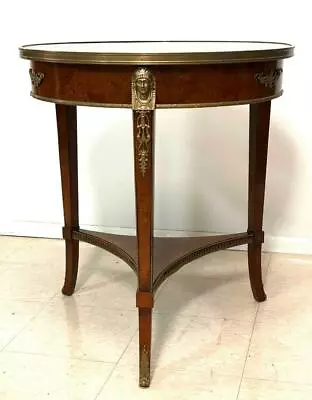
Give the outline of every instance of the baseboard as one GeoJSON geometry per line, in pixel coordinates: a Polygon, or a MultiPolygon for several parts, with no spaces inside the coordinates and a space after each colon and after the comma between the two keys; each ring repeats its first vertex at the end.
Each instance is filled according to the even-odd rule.
{"type": "Polygon", "coordinates": [[[7,223],[0,222],[0,235],[17,236],[27,237],[50,238],[62,238],[62,225],[55,223],[36,222],[28,221],[13,221],[11,222],[5,222],[7,223]]]}
{"type": "MultiPolygon", "coordinates": [[[[34,237],[57,238],[62,238],[62,225],[55,223],[28,222],[22,221],[15,221],[0,225],[0,235],[34,237]]],[[[312,254],[312,238],[288,237],[265,235],[265,240],[263,248],[264,251],[271,252],[297,254],[312,254]]],[[[83,225],[82,228],[92,230],[118,234],[135,235],[135,228],[110,227],[91,225],[83,225]]],[[[155,236],[162,236],[160,237],[173,236],[177,237],[186,236],[197,236],[219,234],[215,232],[200,232],[186,231],[164,230],[155,230],[155,236]]],[[[234,247],[237,250],[246,250],[246,245],[234,247]]]]}

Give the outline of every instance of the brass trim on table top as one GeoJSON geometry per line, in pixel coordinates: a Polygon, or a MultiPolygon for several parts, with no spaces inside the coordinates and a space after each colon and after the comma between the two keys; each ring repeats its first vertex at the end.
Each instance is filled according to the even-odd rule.
{"type": "MultiPolygon", "coordinates": [[[[229,106],[251,104],[258,103],[275,99],[279,97],[283,94],[283,90],[275,95],[246,100],[230,101],[203,103],[181,104],[156,104],[156,109],[184,108],[204,108],[208,107],[229,106]]],[[[95,107],[112,108],[132,108],[132,104],[120,104],[102,103],[74,101],[51,98],[46,97],[34,94],[31,91],[30,95],[34,98],[39,100],[53,103],[66,105],[87,106],[95,107]]]]}
{"type": "MultiPolygon", "coordinates": [[[[284,48],[268,49],[260,50],[211,52],[159,53],[110,53],[63,51],[48,51],[32,49],[28,48],[38,45],[77,44],[98,43],[141,43],[141,41],[136,41],[130,42],[124,41],[122,42],[74,42],[52,43],[45,43],[25,45],[19,48],[20,57],[26,59],[37,61],[60,63],[79,64],[112,64],[135,65],[190,64],[221,64],[228,63],[251,62],[277,60],[292,57],[294,54],[294,46],[287,43],[251,41],[189,41],[166,41],[169,43],[179,43],[183,42],[190,43],[206,42],[221,43],[259,43],[278,44],[289,47],[284,48]]],[[[158,42],[154,40],[152,43],[158,42]]]]}

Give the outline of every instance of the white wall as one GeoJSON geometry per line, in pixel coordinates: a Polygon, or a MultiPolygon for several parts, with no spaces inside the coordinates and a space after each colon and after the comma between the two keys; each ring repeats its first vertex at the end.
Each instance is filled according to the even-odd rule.
{"type": "MultiPolygon", "coordinates": [[[[299,1],[288,5],[283,1],[221,1],[217,2],[195,1],[184,3],[180,1],[134,2],[80,1],[26,2],[13,0],[1,6],[1,60],[0,133],[1,137],[0,156],[1,185],[0,232],[4,234],[43,236],[59,236],[63,222],[54,105],[29,98],[30,86],[27,61],[18,59],[18,46],[29,43],[55,41],[100,40],[168,40],[172,39],[253,40],[286,41],[296,45],[296,57],[285,61],[284,76],[284,97],[273,101],[264,225],[266,232],[266,248],[275,251],[312,253],[312,214],[311,210],[312,188],[312,137],[310,133],[311,54],[309,41],[310,21],[307,2],[299,1]]],[[[246,230],[247,198],[248,106],[194,110],[157,110],[155,229],[160,230],[178,231],[235,232],[246,230]]],[[[131,111],[79,108],[79,155],[80,217],[81,225],[95,225],[104,230],[135,227],[132,152],[131,111]]]]}

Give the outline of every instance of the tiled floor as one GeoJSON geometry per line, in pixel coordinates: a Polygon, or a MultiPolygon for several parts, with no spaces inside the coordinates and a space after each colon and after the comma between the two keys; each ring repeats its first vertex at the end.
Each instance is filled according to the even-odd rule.
{"type": "Polygon", "coordinates": [[[165,400],[312,400],[312,257],[280,254],[264,254],[263,261],[268,301],[259,305],[253,301],[249,287],[246,253],[237,251],[218,252],[191,263],[167,281],[159,290],[154,311],[153,331],[152,384],[149,389],[138,389],[137,366],[138,362],[137,313],[135,306],[136,279],[129,267],[108,253],[86,244],[81,244],[80,269],[76,293],[71,297],[65,297],[60,293],[64,272],[64,243],[60,240],[0,237],[0,400],[51,400],[120,400],[160,399],[165,400]]]}

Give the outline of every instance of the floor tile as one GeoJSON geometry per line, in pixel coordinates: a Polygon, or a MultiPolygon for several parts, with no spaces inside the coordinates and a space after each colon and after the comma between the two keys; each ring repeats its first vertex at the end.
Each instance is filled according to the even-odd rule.
{"type": "Polygon", "coordinates": [[[311,294],[312,280],[312,256],[273,254],[270,265],[270,271],[267,279],[266,288],[268,296],[268,300],[259,307],[257,321],[263,322],[269,319],[279,322],[287,322],[291,320],[293,325],[303,326],[301,324],[309,323],[310,319],[309,317],[312,306],[312,298],[311,294]]]}
{"type": "MultiPolygon", "coordinates": [[[[5,260],[12,263],[20,263],[53,265],[55,267],[65,268],[65,241],[62,239],[30,238],[29,238],[8,255],[5,260]]],[[[79,267],[90,268],[101,266],[103,262],[107,264],[107,257],[115,261],[119,259],[108,252],[102,249],[84,242],[79,242],[79,267]]],[[[16,239],[11,238],[9,242],[12,246],[16,239]]]]}
{"type": "Polygon", "coordinates": [[[11,300],[1,300],[0,303],[0,350],[12,339],[13,339],[26,324],[40,312],[45,305],[41,303],[35,302],[9,301],[11,300]]]}
{"type": "Polygon", "coordinates": [[[0,234],[0,261],[4,261],[7,260],[10,255],[15,251],[22,247],[22,248],[26,246],[30,239],[26,237],[3,236],[1,236],[0,234]]]}
{"type": "Polygon", "coordinates": [[[211,375],[208,373],[201,373],[182,370],[172,370],[164,368],[158,368],[153,377],[150,388],[147,389],[138,387],[137,367],[117,366],[112,375],[104,387],[97,400],[119,400],[126,397],[127,400],[139,400],[143,399],[156,400],[234,400],[236,399],[240,378],[236,377],[227,377],[211,375]]]}
{"type": "MultiPolygon", "coordinates": [[[[76,306],[96,306],[100,305],[105,308],[111,309],[137,311],[136,304],[136,293],[138,284],[136,275],[126,263],[112,256],[102,260],[102,265],[91,268],[84,266],[80,268],[76,288],[74,295],[76,306]]],[[[156,299],[162,291],[161,289],[154,294],[156,299]]],[[[63,301],[71,301],[70,298],[63,298],[63,301]]],[[[63,297],[60,291],[56,297],[63,297]]]]}
{"type": "MultiPolygon", "coordinates": [[[[113,257],[106,257],[106,261],[102,260],[102,265],[97,267],[89,268],[85,266],[80,268],[75,292],[73,296],[77,307],[84,306],[99,306],[112,309],[136,311],[136,301],[137,279],[135,274],[126,263],[117,260],[113,257]]],[[[71,298],[64,298],[64,302],[71,301],[71,298]]],[[[56,297],[63,297],[60,291],[56,297]]]]}
{"type": "Polygon", "coordinates": [[[37,355],[4,353],[0,353],[0,396],[1,400],[40,400],[44,399],[57,400],[93,400],[112,371],[113,365],[95,362],[62,358],[48,357],[37,355]]]}
{"type": "Polygon", "coordinates": [[[61,289],[63,281],[63,273],[49,265],[44,265],[20,264],[14,263],[7,266],[1,273],[0,288],[0,299],[15,300],[27,300],[48,301],[61,289]]]}
{"type": "Polygon", "coordinates": [[[292,265],[311,266],[312,268],[312,255],[304,254],[298,254],[276,253],[272,253],[270,263],[272,265],[278,266],[285,265],[292,265]]]}
{"type": "Polygon", "coordinates": [[[273,322],[256,323],[254,332],[252,338],[246,365],[244,376],[248,378],[273,380],[307,384],[312,384],[311,366],[312,352],[311,344],[312,328],[311,318],[308,318],[305,324],[298,326],[293,324],[292,319],[285,323],[273,322]]]}
{"type": "Polygon", "coordinates": [[[51,304],[36,318],[7,346],[6,351],[53,355],[76,358],[109,362],[116,362],[124,351],[137,329],[137,313],[133,312],[109,310],[101,307],[100,304],[95,307],[77,307],[73,296],[70,302],[63,302],[60,300],[51,304]]]}
{"type": "Polygon", "coordinates": [[[7,257],[7,260],[13,263],[43,264],[63,265],[65,257],[65,243],[63,240],[59,239],[33,238],[29,238],[27,242],[25,242],[23,246],[20,246],[13,252],[7,257]]]}
{"type": "Polygon", "coordinates": [[[271,265],[267,281],[268,300],[260,305],[246,365],[245,376],[249,378],[262,379],[268,379],[278,381],[286,381],[307,384],[312,384],[311,366],[312,352],[311,344],[312,328],[311,308],[312,304],[311,292],[312,282],[312,256],[284,255],[276,254],[272,256],[271,265]]]}
{"type": "MultiPolygon", "coordinates": [[[[179,274],[188,274],[193,271],[206,277],[208,273],[220,275],[219,276],[226,279],[232,277],[243,280],[248,277],[248,260],[246,251],[232,250],[225,250],[212,253],[198,259],[189,264],[186,265],[179,270],[179,274]],[[189,266],[190,272],[188,269],[189,266]]],[[[271,257],[271,253],[262,252],[262,266],[265,276],[271,257]]]]}
{"type": "MultiPolygon", "coordinates": [[[[224,251],[207,256],[192,263],[186,266],[170,278],[161,293],[155,307],[155,312],[168,313],[172,313],[176,315],[201,315],[213,318],[222,318],[242,320],[253,320],[257,309],[257,304],[253,299],[250,287],[248,274],[247,257],[246,252],[234,251],[224,251]]],[[[269,254],[264,254],[263,259],[263,264],[264,274],[267,268],[269,259],[269,254]]]]}
{"type": "Polygon", "coordinates": [[[244,379],[241,386],[239,395],[238,400],[311,400],[312,396],[312,386],[305,385],[301,385],[290,383],[269,381],[263,380],[256,380],[244,379]]]}
{"type": "MultiPolygon", "coordinates": [[[[195,371],[201,374],[204,370],[206,375],[217,373],[225,375],[241,376],[246,357],[252,329],[252,324],[248,321],[236,321],[217,319],[209,319],[198,317],[177,317],[173,318],[169,315],[155,314],[153,322],[152,365],[153,371],[159,368],[182,369],[187,369],[191,374],[195,371]]],[[[138,364],[138,334],[136,334],[120,361],[120,365],[129,365],[138,364]]]]}
{"type": "Polygon", "coordinates": [[[311,350],[312,324],[311,312],[312,304],[312,256],[263,253],[263,267],[268,300],[258,306],[257,319],[250,342],[257,306],[252,297],[249,283],[246,252],[236,251],[217,252],[187,265],[165,282],[158,290],[153,320],[152,371],[152,386],[146,390],[138,388],[138,319],[135,304],[136,276],[124,262],[107,252],[85,243],[80,243],[79,275],[75,295],[66,298],[61,293],[65,269],[65,242],[61,240],[0,237],[0,399],[16,400],[23,399],[94,399],[104,385],[98,399],[119,399],[127,395],[127,399],[139,399],[144,396],[153,399],[236,399],[249,343],[250,347],[238,400],[306,400],[312,398],[311,350]],[[118,366],[105,384],[116,362],[118,366]]]}

